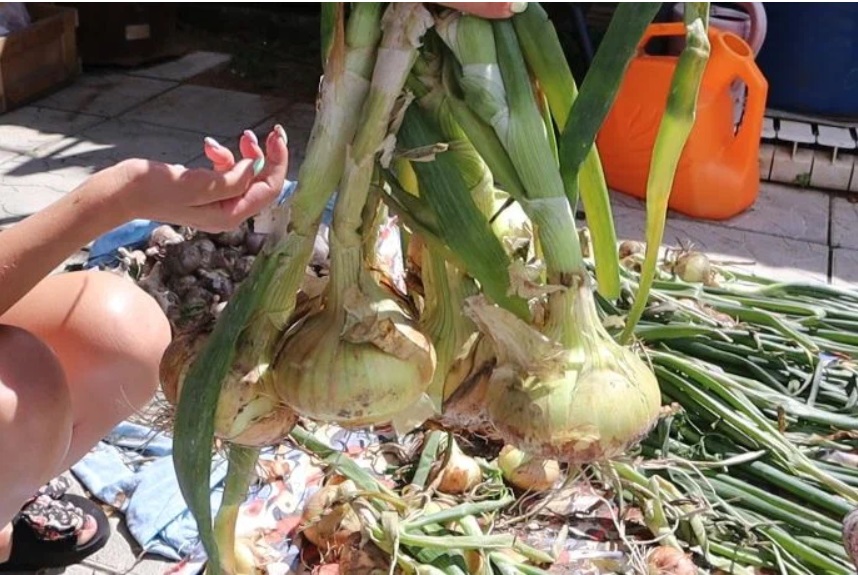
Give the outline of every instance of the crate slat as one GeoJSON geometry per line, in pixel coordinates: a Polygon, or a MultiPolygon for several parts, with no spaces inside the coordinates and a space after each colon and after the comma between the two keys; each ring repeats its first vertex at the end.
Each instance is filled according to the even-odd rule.
{"type": "Polygon", "coordinates": [[[51,92],[68,83],[80,74],[81,67],[76,48],[76,36],[77,12],[72,8],[41,3],[25,3],[32,20],[28,27],[0,38],[0,113],[16,108],[51,92]]]}

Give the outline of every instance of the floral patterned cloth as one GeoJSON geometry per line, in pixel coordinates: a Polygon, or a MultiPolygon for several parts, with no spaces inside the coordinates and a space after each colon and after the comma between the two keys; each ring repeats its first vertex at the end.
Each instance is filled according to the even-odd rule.
{"type": "MultiPolygon", "coordinates": [[[[237,526],[237,540],[252,552],[265,575],[305,575],[313,571],[303,563],[309,558],[303,556],[297,532],[305,501],[321,486],[325,471],[312,458],[300,450],[284,446],[263,456],[261,466],[270,480],[250,493],[247,500],[241,508],[237,526]]],[[[606,505],[602,494],[584,485],[577,485],[556,494],[544,515],[517,530],[517,535],[539,549],[550,550],[555,546],[566,519],[574,519],[559,553],[558,561],[550,568],[550,573],[583,575],[624,571],[627,559],[611,513],[612,506],[606,505]]],[[[380,443],[379,438],[371,434],[346,431],[334,425],[318,428],[316,435],[322,441],[349,454],[357,463],[383,480],[373,448],[380,443]]],[[[167,571],[167,575],[195,575],[203,570],[205,556],[200,545],[188,558],[167,571]]],[[[630,525],[638,524],[634,517],[626,517],[630,525]]],[[[624,535],[634,538],[632,529],[624,535]]]]}

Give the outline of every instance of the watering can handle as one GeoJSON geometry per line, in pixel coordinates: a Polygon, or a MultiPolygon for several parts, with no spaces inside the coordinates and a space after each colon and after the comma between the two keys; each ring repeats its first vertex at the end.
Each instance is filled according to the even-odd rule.
{"type": "Polygon", "coordinates": [[[762,2],[743,2],[738,4],[747,12],[750,19],[750,30],[748,36],[747,42],[755,54],[759,53],[767,34],[767,15],[764,6],[762,2]]]}
{"type": "Polygon", "coordinates": [[[686,29],[683,22],[665,22],[663,23],[655,23],[648,26],[645,31],[638,45],[638,52],[643,51],[649,41],[655,37],[678,36],[686,37],[686,29]]]}
{"type": "Polygon", "coordinates": [[[747,98],[742,123],[736,136],[735,142],[757,139],[761,137],[763,119],[765,114],[768,84],[764,76],[755,63],[753,53],[740,53],[729,46],[737,41],[749,51],[749,47],[737,36],[727,33],[710,36],[710,41],[722,43],[719,50],[726,58],[734,59],[736,74],[747,86],[747,98]]]}

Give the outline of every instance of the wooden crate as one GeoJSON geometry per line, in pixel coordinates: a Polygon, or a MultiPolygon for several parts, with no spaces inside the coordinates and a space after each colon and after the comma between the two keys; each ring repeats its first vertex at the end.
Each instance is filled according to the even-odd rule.
{"type": "Polygon", "coordinates": [[[70,2],[56,3],[76,9],[78,14],[78,50],[84,66],[112,66],[135,67],[180,55],[186,52],[178,36],[177,25],[178,4],[174,3],[70,2]]]}
{"type": "Polygon", "coordinates": [[[44,3],[25,3],[33,22],[28,27],[0,38],[0,113],[6,112],[47,94],[71,82],[82,71],[76,45],[77,12],[73,9],[44,3]]]}

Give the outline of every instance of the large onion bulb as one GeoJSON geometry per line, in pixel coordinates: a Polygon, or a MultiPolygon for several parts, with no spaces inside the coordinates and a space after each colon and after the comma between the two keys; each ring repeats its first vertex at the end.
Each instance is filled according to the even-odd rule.
{"type": "Polygon", "coordinates": [[[564,322],[573,340],[570,345],[561,345],[508,312],[489,304],[481,297],[468,299],[468,312],[483,332],[493,340],[498,353],[498,363],[489,383],[488,409],[491,420],[505,441],[532,455],[577,464],[612,458],[622,453],[648,433],[657,420],[661,403],[660,389],[652,371],[632,350],[618,345],[602,327],[589,286],[583,281],[579,286],[551,295],[556,298],[552,310],[556,321],[564,322]]]}
{"type": "Polygon", "coordinates": [[[274,369],[276,389],[281,399],[302,415],[315,420],[335,423],[345,426],[359,426],[386,423],[417,405],[431,382],[435,367],[435,352],[430,340],[421,331],[415,320],[405,313],[397,300],[374,282],[367,272],[342,269],[361,264],[346,250],[333,250],[331,276],[326,297],[326,308],[297,327],[276,357],[274,369]],[[350,282],[344,278],[359,278],[357,282],[350,282]]]}

